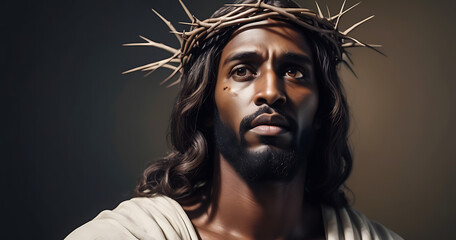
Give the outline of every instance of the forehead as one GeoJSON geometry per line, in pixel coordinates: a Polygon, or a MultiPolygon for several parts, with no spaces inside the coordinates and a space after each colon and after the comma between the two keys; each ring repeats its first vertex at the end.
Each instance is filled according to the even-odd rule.
{"type": "Polygon", "coordinates": [[[261,52],[265,54],[269,53],[273,54],[284,53],[296,53],[306,55],[311,57],[312,53],[307,39],[302,31],[300,31],[292,25],[286,22],[268,19],[268,20],[250,23],[243,26],[236,30],[231,36],[229,41],[223,50],[222,55],[222,59],[226,58],[229,54],[246,51],[261,52]]]}

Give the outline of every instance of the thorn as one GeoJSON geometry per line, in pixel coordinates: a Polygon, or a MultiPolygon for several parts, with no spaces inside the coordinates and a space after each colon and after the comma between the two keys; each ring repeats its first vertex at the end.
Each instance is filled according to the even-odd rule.
{"type": "Polygon", "coordinates": [[[346,52],[344,52],[342,56],[343,58],[345,56],[349,61],[351,65],[354,65],[354,63],[351,57],[350,58],[350,53],[346,52]]]}
{"type": "Polygon", "coordinates": [[[194,26],[198,26],[198,24],[185,22],[178,22],[179,24],[186,25],[194,26]]]}
{"type": "Polygon", "coordinates": [[[342,33],[343,35],[347,35],[349,33],[357,27],[367,21],[373,18],[376,15],[373,15],[363,20],[359,21],[359,22],[354,24],[354,25],[343,32],[342,33]]]}
{"type": "Polygon", "coordinates": [[[186,13],[190,20],[191,21],[193,21],[193,17],[192,15],[185,5],[182,1],[183,0],[179,0],[180,3],[182,7],[186,13]]]}
{"type": "Polygon", "coordinates": [[[179,79],[167,86],[167,88],[173,87],[175,85],[179,84],[181,80],[181,78],[179,78],[179,79]]]}
{"type": "Polygon", "coordinates": [[[344,0],[343,4],[342,5],[341,9],[338,15],[336,23],[334,29],[337,29],[340,19],[342,15],[342,13],[346,3],[346,0],[344,0]]]}
{"type": "Polygon", "coordinates": [[[344,11],[342,13],[332,17],[332,18],[329,19],[332,20],[336,18],[337,17],[339,17],[339,15],[343,15],[354,8],[354,7],[358,6],[361,2],[359,2],[355,4],[344,11]]]}
{"type": "MultiPolygon", "coordinates": [[[[171,22],[166,19],[160,14],[155,10],[153,8],[152,10],[166,25],[170,28],[171,32],[177,32],[177,31],[174,27],[171,22]]],[[[183,41],[180,35],[174,34],[175,36],[178,40],[181,45],[183,41]]]]}
{"type": "Polygon", "coordinates": [[[355,72],[352,67],[351,67],[349,63],[348,63],[344,60],[343,59],[341,60],[344,65],[349,69],[356,78],[358,78],[357,74],[355,72]]]}
{"type": "Polygon", "coordinates": [[[165,79],[159,84],[162,85],[168,81],[170,79],[179,71],[180,71],[181,67],[176,68],[166,79],[165,79]]]}
{"type": "Polygon", "coordinates": [[[315,1],[316,6],[318,10],[319,17],[322,18],[324,17],[319,6],[317,1],[315,1]]]}
{"type": "Polygon", "coordinates": [[[181,32],[176,32],[170,31],[170,33],[174,34],[183,35],[183,33],[181,32]]]}
{"type": "Polygon", "coordinates": [[[151,40],[141,35],[139,35],[140,38],[150,43],[153,42],[151,40]]]}

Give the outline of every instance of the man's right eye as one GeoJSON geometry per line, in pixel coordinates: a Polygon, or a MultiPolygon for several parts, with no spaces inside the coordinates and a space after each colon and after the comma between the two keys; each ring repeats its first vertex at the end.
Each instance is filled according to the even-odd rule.
{"type": "Polygon", "coordinates": [[[236,69],[236,74],[239,76],[243,76],[247,75],[248,70],[245,68],[240,68],[236,69]]]}
{"type": "Polygon", "coordinates": [[[237,81],[243,81],[250,80],[250,78],[254,76],[255,73],[249,69],[250,68],[244,66],[240,66],[233,69],[231,73],[232,78],[237,81]]]}

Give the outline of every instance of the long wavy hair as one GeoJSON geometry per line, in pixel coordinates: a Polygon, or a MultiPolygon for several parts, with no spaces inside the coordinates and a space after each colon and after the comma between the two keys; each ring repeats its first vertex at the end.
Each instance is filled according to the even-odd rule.
{"type": "MultiPolygon", "coordinates": [[[[171,152],[165,157],[152,162],[145,170],[135,192],[136,196],[148,197],[158,194],[166,195],[178,201],[184,201],[198,192],[203,190],[210,191],[213,175],[215,143],[213,139],[213,131],[211,123],[215,109],[214,92],[221,52],[229,40],[232,32],[240,26],[224,29],[203,43],[201,47],[194,51],[192,60],[184,66],[178,94],[172,113],[169,135],[172,147],[171,152]]],[[[348,177],[352,168],[352,157],[348,142],[349,112],[343,87],[337,72],[341,60],[336,58],[333,45],[316,33],[303,29],[303,33],[307,37],[313,53],[319,92],[319,104],[316,120],[320,126],[317,131],[314,147],[311,151],[306,174],[305,193],[306,199],[311,202],[327,204],[336,207],[346,206],[348,202],[343,191],[345,181],[348,177]]],[[[295,3],[288,0],[266,0],[265,3],[284,8],[295,8],[300,7],[295,3]]],[[[216,17],[226,14],[234,9],[229,6],[224,6],[215,12],[211,17],[216,17]]],[[[236,2],[253,3],[257,0],[245,0],[236,2]]]]}

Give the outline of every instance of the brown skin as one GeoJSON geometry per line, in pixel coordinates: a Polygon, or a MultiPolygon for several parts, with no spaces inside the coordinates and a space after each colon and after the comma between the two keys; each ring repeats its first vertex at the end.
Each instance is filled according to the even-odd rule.
{"type": "MultiPolygon", "coordinates": [[[[299,132],[306,128],[312,127],[318,106],[318,90],[315,77],[311,51],[304,36],[286,23],[272,20],[267,20],[243,26],[235,32],[222,52],[215,91],[215,101],[222,122],[236,132],[238,139],[244,138],[246,142],[246,150],[258,153],[267,149],[291,148],[294,143],[300,145],[299,132]],[[297,128],[294,132],[281,127],[266,124],[248,131],[243,136],[239,136],[239,127],[242,119],[265,105],[280,109],[297,123],[297,128]],[[264,143],[261,139],[262,134],[273,137],[277,141],[264,143]]],[[[212,188],[213,196],[202,214],[195,214],[191,211],[199,205],[184,206],[201,239],[324,239],[324,230],[320,208],[305,202],[304,191],[306,164],[302,164],[298,173],[290,182],[264,182],[260,184],[248,184],[233,168],[222,155],[218,154],[215,158],[215,177],[212,188]]],[[[277,112],[264,114],[268,117],[279,116],[277,112]]]]}

